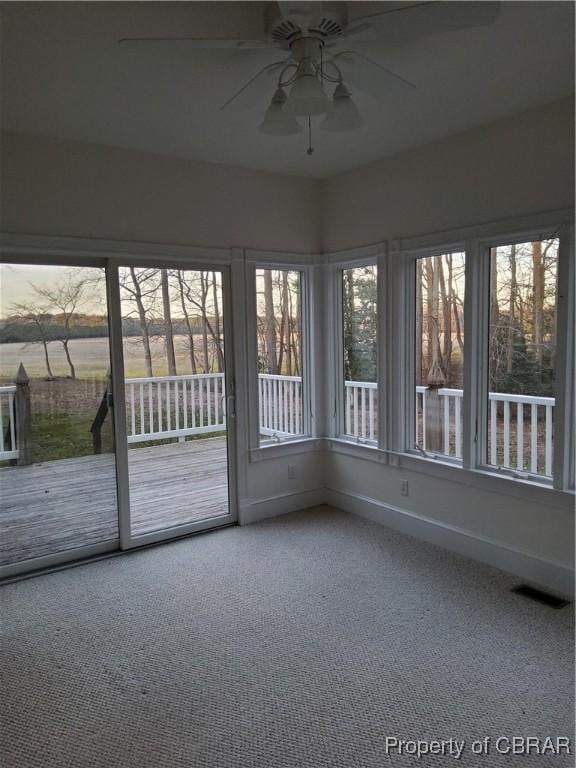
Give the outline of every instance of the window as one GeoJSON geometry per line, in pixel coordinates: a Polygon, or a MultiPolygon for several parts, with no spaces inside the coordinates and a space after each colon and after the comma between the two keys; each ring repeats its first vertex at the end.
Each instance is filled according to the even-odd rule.
{"type": "Polygon", "coordinates": [[[552,476],[553,454],[553,419],[555,400],[556,318],[559,239],[551,239],[498,246],[490,250],[490,303],[488,373],[489,378],[488,407],[487,464],[548,477],[552,476]]]}
{"type": "Polygon", "coordinates": [[[415,344],[415,414],[414,447],[422,451],[458,459],[462,458],[463,413],[464,309],[465,273],[465,255],[461,253],[449,253],[416,259],[415,344]]]}
{"type": "Polygon", "coordinates": [[[375,264],[342,270],[342,307],[344,402],[343,426],[345,435],[373,441],[378,439],[378,396],[377,373],[377,268],[375,264]]]}
{"type": "Polygon", "coordinates": [[[302,276],[300,271],[283,269],[256,269],[257,347],[259,417],[259,430],[260,440],[282,440],[296,437],[306,432],[303,385],[302,300],[302,276]]]}

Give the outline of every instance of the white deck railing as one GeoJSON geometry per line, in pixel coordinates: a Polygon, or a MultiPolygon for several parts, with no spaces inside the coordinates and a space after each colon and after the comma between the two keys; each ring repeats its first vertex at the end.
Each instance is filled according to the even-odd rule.
{"type": "Polygon", "coordinates": [[[360,439],[374,440],[377,433],[377,384],[370,382],[345,381],[345,433],[360,439]]]}
{"type": "Polygon", "coordinates": [[[287,437],[301,434],[303,430],[302,407],[302,377],[264,374],[259,374],[259,417],[260,433],[267,436],[280,437],[287,437]]]}
{"type": "MultiPolygon", "coordinates": [[[[488,463],[492,465],[552,477],[553,438],[553,411],[556,398],[489,392],[488,430],[488,463]]],[[[462,457],[462,408],[463,390],[443,388],[437,390],[442,402],[443,434],[443,453],[458,458],[462,457]]],[[[416,388],[416,442],[426,451],[426,414],[428,387],[421,386],[416,388]]]]}
{"type": "MultiPolygon", "coordinates": [[[[138,378],[126,379],[126,402],[128,442],[132,443],[226,431],[224,373],[206,374],[138,378]]],[[[288,437],[301,434],[303,426],[302,411],[302,377],[259,374],[259,417],[261,434],[273,437],[288,437]]]]}
{"type": "MultiPolygon", "coordinates": [[[[133,443],[221,432],[226,430],[226,405],[224,373],[135,378],[126,379],[126,402],[128,442],[133,443]]],[[[488,428],[488,462],[493,465],[552,477],[554,398],[490,392],[489,397],[488,428]]],[[[265,436],[282,438],[303,434],[302,377],[259,374],[259,411],[260,433],[265,436]]],[[[345,381],[345,433],[360,440],[375,440],[377,433],[377,383],[345,381]]],[[[443,388],[437,391],[441,399],[443,454],[457,458],[462,457],[462,410],[463,390],[443,388]]],[[[15,427],[15,405],[16,385],[0,386],[0,461],[18,458],[17,431],[15,427]]],[[[416,390],[416,442],[426,451],[426,418],[428,387],[418,386],[416,390]]]]}
{"type": "Polygon", "coordinates": [[[128,442],[132,443],[172,438],[179,438],[206,433],[220,432],[226,430],[224,373],[135,378],[125,379],[128,442]]]}
{"type": "Polygon", "coordinates": [[[14,385],[0,386],[0,460],[9,460],[18,458],[18,449],[15,425],[15,394],[18,388],[14,385]]]}

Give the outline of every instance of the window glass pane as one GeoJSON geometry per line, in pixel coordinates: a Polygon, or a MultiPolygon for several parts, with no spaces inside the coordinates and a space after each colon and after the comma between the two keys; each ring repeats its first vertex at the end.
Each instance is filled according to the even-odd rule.
{"type": "Polygon", "coordinates": [[[490,279],[489,386],[487,459],[489,464],[552,477],[554,389],[555,370],[558,239],[498,246],[491,250],[490,279]]]}
{"type": "Polygon", "coordinates": [[[119,268],[125,386],[126,430],[127,434],[130,501],[130,533],[135,537],[229,514],[225,363],[225,319],[221,271],[129,266],[119,268]]]}
{"type": "Polygon", "coordinates": [[[1,264],[0,272],[0,566],[10,566],[57,554],[75,556],[72,551],[106,542],[113,545],[118,540],[118,521],[113,421],[113,413],[108,406],[111,383],[105,272],[99,268],[14,264],[1,264]]]}
{"type": "Polygon", "coordinates": [[[259,411],[259,432],[261,440],[284,439],[304,434],[302,344],[301,273],[295,270],[274,269],[257,269],[256,275],[257,339],[259,411]]]}
{"type": "Polygon", "coordinates": [[[377,355],[377,265],[370,265],[343,270],[342,282],[343,340],[344,382],[344,428],[345,434],[374,441],[378,438],[377,355]]]}
{"type": "Polygon", "coordinates": [[[416,259],[415,368],[416,382],[415,446],[428,452],[458,458],[462,457],[462,444],[464,329],[465,257],[464,253],[449,253],[443,255],[416,259]]]}

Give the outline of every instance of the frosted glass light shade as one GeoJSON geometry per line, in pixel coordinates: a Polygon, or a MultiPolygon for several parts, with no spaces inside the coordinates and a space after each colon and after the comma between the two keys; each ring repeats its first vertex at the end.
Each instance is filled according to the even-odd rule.
{"type": "Polygon", "coordinates": [[[343,83],[339,83],[334,93],[332,104],[326,117],[319,126],[329,132],[338,132],[352,130],[362,127],[363,123],[362,119],[348,89],[343,83]]]}
{"type": "Polygon", "coordinates": [[[330,107],[330,102],[312,66],[303,66],[299,72],[290,92],[287,103],[288,110],[295,116],[310,116],[323,114],[327,112],[330,107]]]}
{"type": "Polygon", "coordinates": [[[264,134],[268,135],[281,136],[296,134],[303,130],[302,126],[298,123],[294,116],[287,111],[284,105],[286,101],[286,95],[282,89],[278,88],[269,106],[266,111],[262,122],[259,126],[259,131],[264,134]]]}

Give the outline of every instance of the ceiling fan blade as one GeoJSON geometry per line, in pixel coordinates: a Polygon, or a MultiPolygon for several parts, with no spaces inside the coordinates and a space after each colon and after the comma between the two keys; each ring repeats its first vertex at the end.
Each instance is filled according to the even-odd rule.
{"type": "Polygon", "coordinates": [[[376,11],[369,14],[356,16],[354,21],[369,21],[373,26],[378,40],[391,43],[403,44],[425,36],[488,25],[494,23],[499,16],[501,3],[488,0],[484,2],[446,2],[442,0],[432,0],[402,7],[376,11]]]}
{"type": "MultiPolygon", "coordinates": [[[[220,110],[239,109],[246,109],[253,104],[263,100],[268,92],[272,93],[274,89],[271,86],[270,81],[263,77],[265,75],[272,75],[284,68],[288,64],[289,58],[267,65],[261,69],[220,107],[220,110]]],[[[263,108],[269,105],[262,103],[263,108]]]]}
{"type": "Polygon", "coordinates": [[[379,100],[385,100],[389,97],[401,96],[405,97],[406,93],[416,89],[416,85],[397,74],[380,63],[356,51],[343,51],[333,56],[332,60],[341,71],[344,82],[349,85],[370,95],[379,100]]]}
{"type": "Polygon", "coordinates": [[[261,40],[231,39],[219,39],[188,37],[170,37],[168,38],[123,38],[117,41],[122,45],[148,43],[185,43],[192,48],[201,49],[229,49],[236,50],[253,49],[271,47],[269,42],[261,40]]]}

